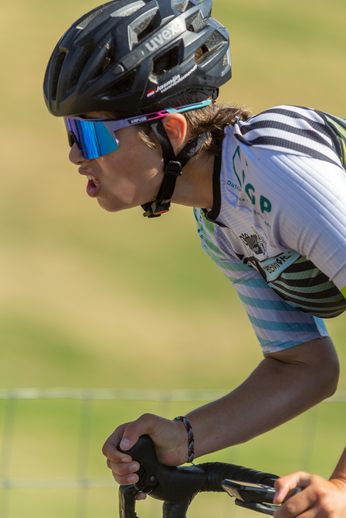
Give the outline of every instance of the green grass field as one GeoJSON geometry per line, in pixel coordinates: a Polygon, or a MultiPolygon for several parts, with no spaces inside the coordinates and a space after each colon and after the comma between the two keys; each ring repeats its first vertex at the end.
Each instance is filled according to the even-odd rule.
{"type": "MultiPolygon", "coordinates": [[[[69,162],[67,141],[62,121],[49,116],[43,101],[42,84],[46,64],[57,41],[71,23],[98,3],[90,0],[47,2],[40,0],[20,0],[1,6],[0,29],[0,59],[2,70],[0,86],[1,118],[0,126],[2,179],[0,212],[2,241],[0,260],[2,274],[0,325],[1,344],[0,387],[183,388],[232,389],[247,376],[263,356],[235,292],[201,250],[190,208],[173,207],[169,214],[156,220],[144,220],[139,209],[117,214],[104,213],[85,193],[85,182],[69,162]]],[[[311,106],[346,118],[344,95],[346,77],[344,31],[346,7],[344,0],[292,0],[288,3],[271,0],[215,0],[213,15],[229,28],[234,72],[232,80],[221,92],[221,100],[245,104],[255,112],[281,103],[311,106]]],[[[11,474],[13,478],[73,478],[78,474],[79,411],[78,402],[18,401],[11,474]]],[[[310,413],[257,440],[211,457],[283,473],[306,466],[327,476],[344,444],[345,404],[325,403],[319,409],[311,465],[304,464],[303,445],[310,413]]],[[[97,402],[93,408],[92,441],[88,477],[109,476],[100,451],[103,442],[116,425],[145,411],[160,412],[160,406],[150,403],[97,402]]],[[[12,489],[10,518],[47,514],[52,518],[74,516],[78,490],[42,490],[12,489]]],[[[116,516],[116,489],[94,489],[90,495],[88,518],[116,516]]],[[[343,367],[339,388],[346,390],[346,320],[341,316],[328,324],[343,367]]],[[[163,411],[171,417],[188,409],[184,403],[163,411]]],[[[202,501],[191,518],[210,505],[202,501]]],[[[5,404],[0,402],[0,419],[3,424],[5,404]]],[[[155,515],[143,505],[142,517],[155,515]]]]}

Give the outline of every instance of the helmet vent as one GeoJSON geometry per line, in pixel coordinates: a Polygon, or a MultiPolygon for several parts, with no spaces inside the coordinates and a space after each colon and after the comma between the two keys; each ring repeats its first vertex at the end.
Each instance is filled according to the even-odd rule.
{"type": "Polygon", "coordinates": [[[114,56],[114,49],[108,41],[104,46],[103,50],[103,54],[100,55],[100,58],[98,63],[89,79],[88,83],[89,82],[93,81],[98,78],[113,64],[115,59],[114,56]]]}
{"type": "Polygon", "coordinates": [[[214,31],[207,39],[205,42],[205,45],[209,51],[213,51],[215,49],[219,47],[219,45],[225,43],[225,39],[222,36],[218,31],[214,31]]]}
{"type": "MultiPolygon", "coordinates": [[[[195,60],[198,65],[201,65],[206,62],[212,59],[213,55],[219,51],[222,46],[226,45],[226,43],[222,36],[216,31],[213,32],[205,42],[203,46],[198,49],[195,54],[195,60]]],[[[223,70],[225,67],[229,68],[225,61],[225,58],[223,58],[223,70]]]]}
{"type": "Polygon", "coordinates": [[[90,57],[94,51],[96,47],[96,42],[93,40],[89,40],[82,46],[79,54],[75,61],[74,67],[68,82],[67,91],[70,92],[76,87],[80,77],[90,57]]]}
{"type": "Polygon", "coordinates": [[[132,50],[134,44],[138,44],[144,39],[156,30],[160,26],[161,22],[161,18],[157,8],[154,8],[138,17],[138,18],[129,25],[128,30],[130,46],[131,50],[132,50]]]}
{"type": "Polygon", "coordinates": [[[198,64],[202,63],[204,60],[204,56],[207,52],[208,54],[208,48],[204,45],[198,49],[195,53],[195,62],[198,64]]]}
{"type": "Polygon", "coordinates": [[[153,61],[152,75],[158,78],[171,70],[178,65],[179,61],[179,48],[180,47],[176,46],[171,49],[160,56],[153,61]]]}
{"type": "Polygon", "coordinates": [[[55,60],[55,62],[53,66],[52,67],[53,73],[52,71],[51,90],[51,94],[52,100],[56,100],[58,84],[59,79],[61,70],[65,59],[66,57],[66,52],[60,51],[55,60]]]}
{"type": "Polygon", "coordinates": [[[187,30],[191,31],[192,32],[198,32],[205,26],[205,22],[204,21],[203,16],[199,10],[198,13],[188,19],[186,23],[187,30]]]}
{"type": "Polygon", "coordinates": [[[171,0],[171,4],[173,9],[177,11],[182,13],[186,10],[189,3],[189,0],[171,0]]]}
{"type": "Polygon", "coordinates": [[[112,17],[128,17],[133,14],[141,8],[145,6],[145,4],[142,0],[138,0],[140,1],[135,2],[128,6],[125,6],[117,10],[110,15],[112,17]]]}
{"type": "Polygon", "coordinates": [[[97,95],[98,98],[107,99],[117,98],[123,94],[130,92],[133,86],[136,75],[135,70],[123,78],[117,81],[114,81],[111,85],[107,85],[107,87],[99,91],[97,95]]]}
{"type": "Polygon", "coordinates": [[[84,29],[104,10],[104,6],[102,9],[98,9],[96,10],[89,16],[80,22],[76,28],[79,29],[83,30],[84,29]]]}

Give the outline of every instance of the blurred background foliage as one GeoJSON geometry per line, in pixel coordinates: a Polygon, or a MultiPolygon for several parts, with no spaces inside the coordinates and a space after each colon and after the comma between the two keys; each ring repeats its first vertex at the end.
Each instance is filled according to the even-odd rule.
{"type": "MultiPolygon", "coordinates": [[[[0,62],[2,67],[0,84],[1,200],[0,207],[2,243],[0,257],[2,284],[0,299],[0,334],[1,344],[0,387],[76,387],[211,388],[232,389],[246,377],[262,358],[255,336],[234,290],[201,250],[191,209],[173,206],[169,214],[154,220],[143,219],[140,209],[114,214],[104,212],[85,194],[85,181],[68,161],[68,145],[63,123],[49,114],[43,102],[42,85],[46,65],[56,43],[72,22],[98,4],[93,0],[48,2],[41,0],[18,0],[1,4],[0,29],[0,62]]],[[[312,0],[283,2],[275,0],[215,0],[213,13],[230,31],[234,78],[221,90],[221,100],[247,105],[254,113],[278,104],[308,105],[346,118],[345,95],[346,70],[344,26],[346,11],[345,0],[312,0]]],[[[283,470],[296,467],[286,462],[288,454],[279,447],[295,433],[293,423],[241,447],[246,462],[252,458],[262,462],[260,469],[267,469],[271,451],[283,470]]],[[[343,408],[321,421],[321,442],[330,445],[330,425],[341,432],[333,442],[333,454],[314,466],[328,474],[342,448],[346,412],[343,408]]],[[[122,419],[122,410],[114,403],[98,418],[99,435],[94,445],[98,455],[102,441],[122,419]]],[[[346,364],[346,322],[343,316],[326,323],[337,348],[342,366],[346,364]]],[[[25,418],[46,427],[51,439],[54,435],[51,426],[39,421],[52,418],[56,411],[46,408],[30,413],[25,418]]],[[[143,402],[131,407],[130,419],[147,410],[143,402]]],[[[343,367],[339,388],[346,389],[346,375],[343,367]]],[[[60,436],[70,438],[67,425],[60,436]]],[[[97,460],[106,474],[102,456],[97,460]]]]}

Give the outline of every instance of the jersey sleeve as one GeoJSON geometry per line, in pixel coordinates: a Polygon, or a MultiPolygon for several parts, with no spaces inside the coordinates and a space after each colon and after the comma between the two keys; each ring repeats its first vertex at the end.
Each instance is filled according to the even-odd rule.
{"type": "MultiPolygon", "coordinates": [[[[256,270],[225,253],[218,247],[213,239],[213,224],[205,220],[199,210],[195,210],[197,226],[203,249],[215,263],[235,288],[245,309],[264,354],[272,353],[298,345],[317,338],[328,336],[328,332],[322,319],[313,316],[296,309],[284,301],[270,288],[266,282],[256,270]]],[[[236,321],[231,324],[236,326],[236,321]]]]}
{"type": "Polygon", "coordinates": [[[295,346],[314,339],[329,336],[323,320],[298,310],[281,299],[268,285],[258,272],[240,262],[232,262],[219,260],[217,263],[220,269],[228,278],[234,286],[245,309],[264,354],[272,353],[295,346]]]}

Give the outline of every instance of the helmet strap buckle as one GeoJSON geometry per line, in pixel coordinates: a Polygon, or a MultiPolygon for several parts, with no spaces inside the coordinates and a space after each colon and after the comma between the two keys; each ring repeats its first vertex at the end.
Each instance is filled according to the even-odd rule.
{"type": "Polygon", "coordinates": [[[162,183],[156,200],[141,206],[145,211],[144,216],[150,218],[154,217],[158,217],[165,213],[169,211],[172,196],[174,191],[177,178],[182,175],[182,165],[179,161],[171,160],[165,164],[164,171],[164,179],[162,183]]]}
{"type": "Polygon", "coordinates": [[[182,175],[182,166],[181,162],[173,160],[171,160],[165,165],[164,169],[164,173],[168,175],[176,176],[177,177],[182,175]]]}

